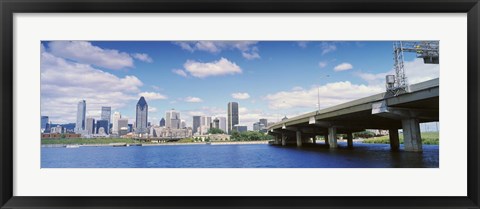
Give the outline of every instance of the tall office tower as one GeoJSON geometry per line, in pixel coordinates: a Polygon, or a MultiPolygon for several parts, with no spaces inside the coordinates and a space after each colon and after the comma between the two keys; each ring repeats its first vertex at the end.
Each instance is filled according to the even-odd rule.
{"type": "Polygon", "coordinates": [[[95,133],[95,119],[90,117],[89,116],[86,120],[86,126],[87,134],[90,135],[95,133]]]}
{"type": "Polygon", "coordinates": [[[128,127],[129,123],[128,125],[128,119],[124,118],[122,119],[118,119],[117,123],[118,129],[118,135],[120,136],[124,135],[128,133],[129,125],[128,127]]]}
{"type": "Polygon", "coordinates": [[[146,101],[144,97],[142,96],[139,100],[136,106],[136,118],[135,127],[136,133],[143,134],[147,133],[148,132],[147,128],[148,114],[148,106],[146,101]]]}
{"type": "Polygon", "coordinates": [[[164,118],[162,118],[159,123],[159,125],[160,127],[164,127],[166,122],[164,118]]]}
{"type": "Polygon", "coordinates": [[[180,129],[185,129],[186,128],[186,124],[185,120],[181,120],[180,125],[180,129]]]}
{"type": "Polygon", "coordinates": [[[180,117],[180,113],[177,111],[173,109],[171,110],[166,112],[166,127],[173,129],[179,129],[181,124],[180,117]]]}
{"type": "Polygon", "coordinates": [[[109,129],[111,121],[111,107],[103,107],[102,105],[101,112],[101,120],[107,120],[108,122],[108,126],[106,130],[105,131],[106,134],[109,134],[110,133],[109,129]]]}
{"type": "Polygon", "coordinates": [[[119,133],[119,129],[120,127],[118,125],[118,120],[121,119],[121,113],[119,112],[114,112],[112,119],[112,134],[117,134],[119,133]]]}
{"type": "Polygon", "coordinates": [[[260,129],[260,124],[262,123],[258,122],[255,122],[253,125],[253,131],[259,131],[260,129]]]}
{"type": "Polygon", "coordinates": [[[41,116],[41,128],[40,126],[41,132],[43,132],[47,129],[47,125],[49,121],[49,117],[47,116],[41,116]]]}
{"type": "Polygon", "coordinates": [[[86,104],[85,100],[80,100],[82,101],[78,102],[77,109],[77,118],[76,122],[75,131],[77,133],[82,133],[83,130],[85,130],[86,109],[86,104]]]}
{"type": "Polygon", "coordinates": [[[227,121],[228,128],[228,133],[231,134],[234,126],[238,124],[239,124],[238,106],[238,103],[236,102],[230,102],[229,101],[227,110],[228,122],[227,121]]]}
{"type": "Polygon", "coordinates": [[[193,133],[197,133],[198,131],[198,129],[201,125],[201,116],[193,116],[193,121],[192,126],[193,130],[192,131],[193,133]]]}
{"type": "Polygon", "coordinates": [[[226,134],[227,133],[227,129],[226,126],[227,128],[226,122],[226,118],[224,117],[217,117],[219,120],[219,129],[223,130],[226,134]]]}
{"type": "Polygon", "coordinates": [[[219,129],[220,127],[220,120],[217,118],[216,117],[213,121],[213,128],[219,129]]]}
{"type": "Polygon", "coordinates": [[[211,117],[207,116],[202,116],[201,126],[204,126],[208,128],[206,129],[210,129],[211,125],[211,117]]]}
{"type": "Polygon", "coordinates": [[[107,133],[108,127],[108,120],[98,120],[96,123],[96,133],[102,135],[108,135],[108,131],[107,133]]]}
{"type": "Polygon", "coordinates": [[[264,125],[264,127],[267,127],[268,125],[268,120],[266,119],[261,119],[260,118],[259,123],[264,125]]]}

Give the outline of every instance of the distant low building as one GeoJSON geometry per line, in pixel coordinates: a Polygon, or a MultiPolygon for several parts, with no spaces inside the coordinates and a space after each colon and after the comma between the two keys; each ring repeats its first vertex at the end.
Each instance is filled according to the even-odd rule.
{"type": "Polygon", "coordinates": [[[206,141],[208,138],[211,141],[229,141],[230,139],[230,135],[226,134],[209,134],[207,135],[202,135],[194,136],[195,139],[200,139],[202,141],[206,141]]]}
{"type": "Polygon", "coordinates": [[[235,125],[233,128],[234,131],[241,132],[246,132],[247,130],[247,126],[235,125]]]}
{"type": "Polygon", "coordinates": [[[98,120],[96,123],[96,134],[104,135],[108,135],[109,126],[108,122],[109,124],[108,120],[98,120]]]}
{"type": "Polygon", "coordinates": [[[185,138],[192,137],[192,130],[191,128],[177,129],[173,129],[166,127],[164,127],[154,126],[150,128],[150,131],[149,136],[155,138],[185,138]]]}
{"type": "Polygon", "coordinates": [[[65,130],[65,128],[61,127],[63,126],[58,125],[54,127],[51,127],[50,133],[55,134],[59,134],[67,132],[65,130]]]}
{"type": "Polygon", "coordinates": [[[44,139],[51,139],[68,138],[80,138],[81,136],[81,134],[66,133],[67,134],[55,133],[43,133],[42,135],[41,133],[41,138],[44,139]]]}

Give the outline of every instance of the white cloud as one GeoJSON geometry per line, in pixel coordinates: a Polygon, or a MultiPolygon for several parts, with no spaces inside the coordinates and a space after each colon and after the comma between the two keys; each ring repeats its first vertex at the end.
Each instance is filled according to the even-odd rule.
{"type": "Polygon", "coordinates": [[[135,53],[131,55],[134,57],[134,58],[144,62],[151,63],[153,62],[153,60],[148,54],[144,53],[135,53]]]}
{"type": "Polygon", "coordinates": [[[252,50],[243,51],[242,54],[243,57],[249,60],[258,59],[260,59],[260,55],[258,53],[258,49],[257,47],[253,47],[253,48],[250,49],[252,50]]]}
{"type": "Polygon", "coordinates": [[[103,49],[99,47],[93,45],[89,42],[83,41],[54,41],[49,43],[49,47],[50,53],[56,56],[76,61],[81,63],[90,64],[109,69],[117,70],[134,66],[132,57],[127,53],[116,50],[108,49],[103,49]]]}
{"type": "Polygon", "coordinates": [[[383,84],[385,83],[386,75],[394,74],[393,70],[385,73],[380,73],[376,74],[360,72],[355,74],[364,80],[370,85],[378,85],[383,84]]]}
{"type": "Polygon", "coordinates": [[[270,108],[275,109],[307,108],[313,110],[318,107],[318,90],[320,93],[320,105],[322,109],[326,107],[332,106],[375,94],[380,93],[385,90],[380,86],[355,85],[348,81],[331,83],[318,87],[314,86],[309,89],[298,89],[298,88],[288,91],[283,91],[267,95],[265,98],[268,102],[270,108]]]}
{"type": "Polygon", "coordinates": [[[291,89],[294,91],[299,91],[303,90],[303,88],[299,86],[296,86],[291,89]]]}
{"type": "Polygon", "coordinates": [[[151,88],[158,91],[162,90],[162,88],[158,86],[154,85],[151,85],[151,88]]]}
{"type": "Polygon", "coordinates": [[[297,44],[300,48],[306,48],[308,44],[308,41],[298,41],[297,44]]]}
{"type": "Polygon", "coordinates": [[[198,103],[203,102],[203,100],[197,97],[186,97],[184,100],[184,101],[192,103],[198,103]]]}
{"type": "Polygon", "coordinates": [[[342,63],[334,67],[334,71],[344,71],[348,70],[353,69],[353,66],[349,63],[345,63],[347,62],[343,63],[342,63]]]}
{"type": "Polygon", "coordinates": [[[242,73],[242,69],[239,66],[225,58],[222,57],[221,59],[217,61],[204,63],[190,60],[187,60],[184,65],[185,71],[189,73],[192,76],[200,78],[206,78],[204,77],[214,76],[229,75],[238,74],[242,73]]]}
{"type": "Polygon", "coordinates": [[[425,64],[423,63],[423,59],[416,59],[414,60],[409,62],[405,62],[405,71],[408,81],[409,84],[413,84],[433,79],[439,77],[439,73],[440,69],[439,64],[425,64]]]}
{"type": "MultiPolygon", "coordinates": [[[[407,78],[409,84],[413,84],[433,79],[439,77],[439,64],[424,64],[422,59],[414,59],[416,60],[405,62],[404,65],[405,71],[407,78]]],[[[388,71],[383,73],[376,73],[378,74],[360,72],[355,74],[372,85],[385,85],[385,79],[386,75],[395,75],[395,71],[392,69],[388,71]]]]}
{"type": "Polygon", "coordinates": [[[44,45],[42,44],[44,43],[40,43],[40,47],[41,51],[40,49],[41,53],[42,55],[46,50],[44,45]]]}
{"type": "Polygon", "coordinates": [[[183,70],[179,69],[175,69],[173,70],[172,71],[172,72],[183,77],[187,77],[188,76],[186,72],[183,70]]]}
{"type": "MultiPolygon", "coordinates": [[[[154,107],[150,106],[149,105],[148,110],[149,114],[151,111],[153,113],[158,111],[158,109],[154,107]]],[[[151,119],[150,117],[149,119],[151,119]]]]}
{"type": "Polygon", "coordinates": [[[41,114],[49,116],[53,123],[60,123],[75,122],[77,105],[80,100],[86,100],[87,110],[92,115],[97,116],[101,106],[111,106],[114,110],[122,107],[132,100],[137,100],[139,89],[143,84],[137,77],[133,76],[118,77],[110,73],[99,70],[89,65],[71,62],[44,51],[41,55],[41,114]]]}
{"type": "Polygon", "coordinates": [[[156,100],[167,99],[167,96],[161,94],[156,92],[143,92],[139,93],[139,96],[144,96],[148,103],[148,100],[156,100]]]}
{"type": "Polygon", "coordinates": [[[322,53],[320,54],[324,55],[331,52],[335,51],[337,48],[335,44],[334,43],[322,42],[322,44],[320,46],[322,50],[322,53]]]}
{"type": "Polygon", "coordinates": [[[232,98],[237,99],[243,100],[246,99],[250,98],[250,95],[247,93],[243,93],[240,92],[236,93],[232,93],[232,98]]]}
{"type": "Polygon", "coordinates": [[[261,58],[258,52],[258,48],[254,46],[258,43],[257,42],[251,41],[193,41],[189,42],[173,42],[177,45],[183,49],[191,52],[198,51],[204,51],[212,53],[218,53],[224,50],[237,50],[241,52],[243,57],[250,60],[255,59],[261,58]]]}
{"type": "Polygon", "coordinates": [[[328,64],[328,62],[326,61],[320,61],[318,64],[319,67],[322,68],[326,67],[328,64]]]}

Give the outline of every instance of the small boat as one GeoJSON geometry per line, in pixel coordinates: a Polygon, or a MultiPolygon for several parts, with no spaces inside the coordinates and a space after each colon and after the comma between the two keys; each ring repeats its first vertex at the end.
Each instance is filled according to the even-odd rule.
{"type": "Polygon", "coordinates": [[[206,145],[211,145],[211,142],[206,142],[206,145]]]}
{"type": "Polygon", "coordinates": [[[66,145],[65,148],[78,148],[81,146],[77,145],[66,145]]]}

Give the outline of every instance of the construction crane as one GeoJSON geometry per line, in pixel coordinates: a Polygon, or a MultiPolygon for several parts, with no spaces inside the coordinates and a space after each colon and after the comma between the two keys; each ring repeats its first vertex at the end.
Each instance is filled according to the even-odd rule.
{"type": "Polygon", "coordinates": [[[394,97],[402,93],[409,92],[407,78],[405,74],[404,57],[404,52],[411,52],[416,53],[416,58],[422,58],[425,64],[439,64],[439,41],[399,41],[393,43],[394,65],[395,75],[386,75],[386,87],[387,93],[391,93],[394,97]]]}

